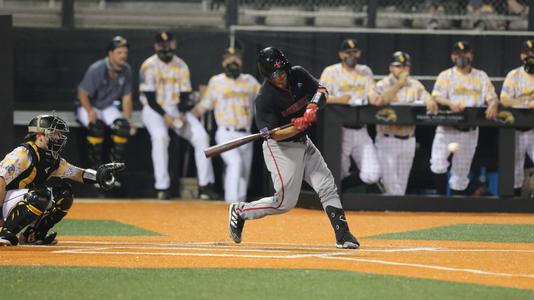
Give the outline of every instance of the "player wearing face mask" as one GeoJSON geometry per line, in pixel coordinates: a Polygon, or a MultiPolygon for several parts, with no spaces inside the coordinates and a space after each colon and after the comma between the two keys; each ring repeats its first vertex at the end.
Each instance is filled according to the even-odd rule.
{"type": "MultiPolygon", "coordinates": [[[[375,84],[372,71],[367,65],[357,64],[358,60],[361,56],[362,52],[359,42],[355,39],[346,39],[341,44],[338,54],[340,62],[325,68],[320,78],[321,83],[326,87],[329,92],[328,103],[355,106],[361,106],[368,105],[368,103],[375,104],[378,98],[373,88],[375,84]]],[[[359,180],[366,184],[370,191],[376,192],[383,190],[379,183],[380,171],[375,147],[372,140],[369,135],[365,124],[360,125],[344,126],[342,130],[341,178],[349,178],[350,158],[354,160],[359,170],[359,180]]]]}
{"type": "MultiPolygon", "coordinates": [[[[213,76],[210,80],[201,102],[193,109],[193,113],[199,117],[209,110],[213,110],[217,127],[215,139],[218,144],[249,135],[253,117],[253,102],[260,87],[259,83],[252,75],[241,73],[242,59],[240,51],[234,48],[228,48],[223,56],[222,63],[224,73],[213,76]]],[[[248,183],[250,174],[253,152],[253,144],[251,143],[229,151],[222,153],[222,158],[226,166],[224,180],[224,200],[230,203],[246,201],[248,183]]]]}
{"type": "MultiPolygon", "coordinates": [[[[451,57],[454,66],[441,72],[437,78],[432,93],[433,100],[454,112],[461,112],[467,107],[476,107],[487,106],[485,113],[487,119],[494,119],[497,114],[498,101],[495,89],[488,76],[484,71],[471,67],[474,56],[473,49],[468,41],[458,41],[453,46],[451,57]]],[[[452,195],[464,195],[469,182],[468,175],[478,142],[478,126],[437,126],[432,148],[431,159],[431,171],[435,174],[436,186],[438,194],[445,194],[447,183],[447,173],[449,165],[451,165],[449,183],[452,195]],[[460,150],[453,153],[452,164],[449,163],[448,158],[451,154],[447,146],[451,141],[460,144],[460,150]]]]}
{"type": "Polygon", "coordinates": [[[189,68],[183,60],[174,54],[177,46],[173,34],[169,32],[161,32],[156,35],[154,47],[156,53],[145,60],[140,69],[140,99],[144,106],[142,113],[142,120],[150,134],[152,143],[152,158],[154,167],[155,187],[159,199],[170,199],[170,178],[168,170],[168,147],[170,140],[168,129],[172,130],[178,135],[191,142],[195,150],[195,161],[197,168],[197,174],[200,187],[200,198],[205,199],[219,199],[214,190],[214,176],[211,161],[204,156],[203,149],[209,147],[209,136],[200,121],[189,111],[188,99],[192,90],[189,68]]]}
{"type": "MultiPolygon", "coordinates": [[[[504,81],[500,96],[501,105],[505,106],[524,109],[534,109],[534,40],[528,40],[523,43],[520,55],[522,65],[510,71],[507,75],[504,81]]],[[[516,132],[515,157],[514,191],[516,196],[520,196],[524,178],[524,171],[525,157],[528,153],[531,159],[534,159],[534,128],[517,128],[516,132]]]]}

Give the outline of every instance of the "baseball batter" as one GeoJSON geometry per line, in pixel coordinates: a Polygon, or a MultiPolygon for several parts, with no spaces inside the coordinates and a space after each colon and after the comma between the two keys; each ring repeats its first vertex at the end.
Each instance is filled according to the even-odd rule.
{"type": "Polygon", "coordinates": [[[142,112],[142,120],[151,137],[152,145],[152,157],[155,181],[155,188],[159,199],[169,199],[170,178],[168,170],[168,148],[170,140],[168,129],[172,129],[175,133],[189,141],[194,146],[195,160],[197,167],[198,180],[201,190],[200,198],[209,199],[217,198],[213,188],[214,176],[211,161],[204,156],[203,149],[209,147],[209,136],[200,122],[188,109],[186,100],[192,91],[189,68],[185,62],[174,54],[176,47],[176,41],[171,32],[162,32],[156,35],[155,47],[156,53],[144,61],[140,69],[140,99],[144,106],[142,112]]]}
{"type": "MultiPolygon", "coordinates": [[[[488,104],[485,112],[486,118],[491,119],[495,118],[497,114],[498,101],[494,86],[485,72],[472,67],[472,63],[474,56],[472,46],[467,41],[458,41],[453,46],[451,59],[455,66],[440,73],[436,80],[432,93],[433,100],[439,104],[447,107],[453,112],[461,112],[467,107],[479,107],[488,104]]],[[[447,183],[447,172],[449,165],[448,158],[450,154],[447,145],[453,142],[458,143],[459,149],[453,154],[450,178],[448,182],[453,195],[463,195],[469,183],[468,176],[478,141],[478,127],[452,126],[438,126],[435,135],[433,142],[430,162],[432,171],[436,176],[436,186],[438,193],[445,194],[447,183]]]]}
{"type": "Polygon", "coordinates": [[[112,134],[111,138],[110,161],[119,162],[124,161],[124,155],[127,143],[131,133],[135,133],[135,125],[131,120],[133,107],[132,100],[132,75],[130,66],[127,62],[129,44],[122,36],[116,36],[110,42],[107,48],[107,57],[97,61],[89,67],[78,87],[78,93],[79,105],[77,109],[77,119],[88,131],[87,138],[89,159],[91,166],[95,168],[108,159],[103,158],[104,151],[103,147],[105,138],[106,126],[111,127],[112,134]],[[122,101],[122,113],[116,105],[116,101],[122,101]]]}
{"type": "MultiPolygon", "coordinates": [[[[229,48],[224,55],[222,63],[224,69],[224,73],[213,76],[210,80],[203,98],[193,111],[195,115],[199,116],[210,110],[214,110],[215,120],[217,124],[217,129],[215,139],[218,144],[249,135],[253,117],[253,102],[258,92],[260,86],[258,82],[252,75],[241,73],[242,61],[241,53],[234,48],[229,48]]],[[[245,201],[246,197],[253,155],[253,144],[250,143],[221,154],[226,166],[224,182],[225,201],[232,203],[245,201]]]]}
{"type": "Polygon", "coordinates": [[[19,243],[24,244],[49,245],[57,243],[56,232],[48,232],[51,228],[66,216],[73,203],[73,195],[71,185],[65,179],[92,184],[96,183],[105,189],[111,188],[114,184],[115,178],[114,173],[124,170],[124,163],[112,163],[99,166],[97,170],[79,168],[68,163],[60,154],[66,145],[68,129],[67,125],[61,118],[51,115],[40,115],[35,117],[29,122],[28,131],[23,143],[5,156],[0,162],[0,246],[14,246],[19,243]],[[61,178],[60,183],[50,187],[48,180],[52,177],[61,178]],[[24,232],[17,236],[25,228],[24,232]]]}
{"type": "MultiPolygon", "coordinates": [[[[381,170],[385,193],[389,195],[405,195],[410,172],[412,166],[415,153],[416,142],[415,137],[415,126],[409,125],[377,125],[376,147],[381,170]]],[[[410,72],[411,60],[409,54],[401,51],[396,51],[393,55],[389,68],[390,75],[376,83],[375,91],[380,97],[380,105],[421,105],[426,104],[428,112],[436,113],[438,108],[436,103],[432,101],[430,95],[419,81],[410,77],[410,72]]]]}
{"type": "MultiPolygon", "coordinates": [[[[346,39],[342,43],[338,54],[341,62],[327,67],[323,70],[320,80],[328,90],[330,95],[328,99],[328,103],[355,106],[359,106],[368,105],[369,102],[374,103],[373,90],[374,84],[373,74],[371,70],[368,66],[356,63],[362,52],[358,45],[356,39],[346,39]]],[[[369,135],[365,125],[351,126],[343,126],[342,133],[341,174],[342,179],[350,175],[349,171],[350,167],[350,158],[354,160],[360,171],[359,176],[364,183],[370,185],[377,183],[380,177],[380,170],[376,150],[373,141],[369,135]]]]}
{"type": "MultiPolygon", "coordinates": [[[[505,106],[526,109],[534,109],[534,40],[526,40],[523,45],[520,55],[523,65],[509,72],[506,77],[501,90],[500,99],[501,103],[505,106]]],[[[534,128],[518,128],[516,132],[515,159],[514,186],[514,192],[516,196],[520,196],[524,178],[524,173],[525,155],[528,154],[531,159],[534,160],[534,128]]]]}
{"type": "Polygon", "coordinates": [[[266,135],[263,144],[264,161],[271,175],[276,194],[250,203],[234,203],[229,206],[229,231],[234,242],[240,243],[245,220],[257,219],[269,215],[285,213],[296,206],[303,179],[317,192],[335,231],[337,248],[359,248],[359,243],[350,232],[332,175],[320,153],[306,134],[307,128],[316,121],[317,110],[326,103],[327,92],[309,72],[300,66],[292,66],[281,51],[271,46],[260,51],[258,58],[258,67],[265,80],[256,99],[256,124],[264,134],[269,130],[291,122],[293,126],[276,132],[270,137],[266,135]]]}

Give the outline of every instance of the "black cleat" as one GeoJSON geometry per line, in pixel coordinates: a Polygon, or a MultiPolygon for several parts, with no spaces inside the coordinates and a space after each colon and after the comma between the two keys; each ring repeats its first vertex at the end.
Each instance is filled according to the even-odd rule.
{"type": "Polygon", "coordinates": [[[19,241],[16,235],[7,230],[4,230],[0,236],[0,246],[15,246],[17,245],[19,241]]]}
{"type": "Polygon", "coordinates": [[[360,245],[356,238],[349,232],[351,231],[345,231],[342,237],[336,241],[336,246],[337,248],[346,249],[358,249],[360,245]]]}
{"type": "Polygon", "coordinates": [[[200,188],[199,194],[199,198],[203,200],[218,200],[223,198],[216,192],[215,187],[213,183],[210,183],[200,188]]]}
{"type": "Polygon", "coordinates": [[[58,243],[57,238],[56,240],[57,233],[52,231],[47,234],[40,234],[32,227],[28,227],[19,237],[19,241],[21,245],[54,245],[58,243]]]}
{"type": "Polygon", "coordinates": [[[234,203],[229,205],[229,221],[228,226],[229,232],[232,238],[235,243],[240,243],[241,241],[242,231],[244,226],[245,220],[238,214],[237,209],[238,203],[234,203]]]}
{"type": "Polygon", "coordinates": [[[157,198],[160,200],[169,200],[171,197],[170,191],[168,190],[158,190],[157,193],[157,198]]]}

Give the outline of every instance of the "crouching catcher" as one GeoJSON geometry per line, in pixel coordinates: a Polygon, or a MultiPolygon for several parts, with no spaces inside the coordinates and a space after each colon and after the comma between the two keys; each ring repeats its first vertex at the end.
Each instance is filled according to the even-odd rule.
{"type": "Polygon", "coordinates": [[[114,186],[116,173],[122,171],[126,166],[122,163],[110,163],[99,166],[97,170],[79,168],[68,163],[60,154],[66,144],[69,130],[65,122],[59,117],[52,115],[40,115],[35,117],[30,121],[27,134],[23,143],[7,154],[0,164],[0,202],[2,206],[0,213],[0,246],[13,246],[19,244],[51,245],[57,243],[55,232],[49,230],[65,217],[73,203],[73,195],[71,186],[65,179],[91,184],[98,183],[102,189],[109,189],[114,186]],[[48,180],[53,177],[60,178],[59,182],[52,185],[48,180]]]}

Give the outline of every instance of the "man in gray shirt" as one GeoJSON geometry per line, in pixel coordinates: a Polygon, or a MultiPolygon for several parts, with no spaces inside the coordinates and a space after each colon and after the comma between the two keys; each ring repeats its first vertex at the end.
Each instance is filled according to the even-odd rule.
{"type": "Polygon", "coordinates": [[[132,113],[132,75],[130,66],[127,61],[129,45],[126,39],[120,36],[116,36],[109,43],[107,49],[107,57],[101,59],[92,64],[86,72],[78,88],[79,105],[77,109],[77,117],[79,121],[88,131],[87,137],[90,166],[98,166],[104,162],[103,149],[107,125],[111,128],[111,136],[110,161],[123,162],[125,147],[130,135],[135,133],[136,129],[131,121],[132,113]],[[122,113],[117,107],[122,101],[122,113]]]}

